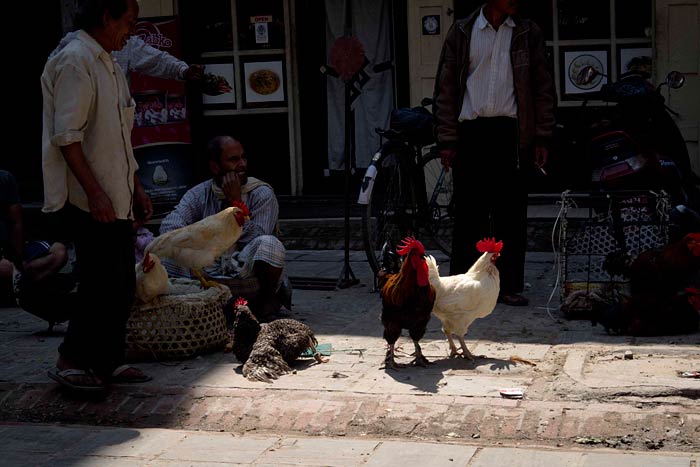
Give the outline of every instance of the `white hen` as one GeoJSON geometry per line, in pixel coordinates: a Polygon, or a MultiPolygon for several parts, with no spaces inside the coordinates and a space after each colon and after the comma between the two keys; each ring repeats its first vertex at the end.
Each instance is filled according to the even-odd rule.
{"type": "Polygon", "coordinates": [[[469,351],[464,340],[464,336],[473,322],[490,314],[496,306],[500,288],[500,274],[494,262],[498,257],[502,248],[502,242],[496,242],[493,238],[477,241],[477,250],[483,253],[466,273],[447,277],[440,277],[437,263],[431,255],[426,258],[429,268],[429,279],[436,292],[436,297],[432,312],[442,321],[442,329],[448,339],[451,357],[459,355],[458,351],[452,339],[452,335],[456,336],[460,343],[463,358],[471,359],[475,358],[469,351]]]}
{"type": "Polygon", "coordinates": [[[207,217],[195,223],[164,233],[157,237],[147,246],[145,251],[157,255],[161,258],[167,258],[181,266],[189,267],[200,280],[203,286],[220,286],[215,282],[204,281],[199,270],[214,263],[218,257],[231,248],[241,236],[244,223],[249,217],[249,211],[243,202],[235,202],[233,207],[227,208],[216,214],[207,217]]]}
{"type": "Polygon", "coordinates": [[[136,274],[136,282],[135,297],[138,303],[149,303],[158,296],[168,294],[171,289],[171,285],[169,281],[167,272],[156,255],[152,253],[146,253],[141,262],[137,263],[135,268],[136,274]]]}

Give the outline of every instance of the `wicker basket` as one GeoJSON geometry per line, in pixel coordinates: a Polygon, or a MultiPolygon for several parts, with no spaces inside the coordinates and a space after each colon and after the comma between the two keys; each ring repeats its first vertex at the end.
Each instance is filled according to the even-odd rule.
{"type": "Polygon", "coordinates": [[[200,288],[199,282],[186,279],[173,279],[173,293],[160,297],[151,303],[133,307],[127,323],[127,331],[126,340],[127,354],[130,360],[139,359],[182,359],[222,348],[228,339],[222,306],[231,299],[231,293],[226,289],[214,287],[204,290],[200,288]]]}

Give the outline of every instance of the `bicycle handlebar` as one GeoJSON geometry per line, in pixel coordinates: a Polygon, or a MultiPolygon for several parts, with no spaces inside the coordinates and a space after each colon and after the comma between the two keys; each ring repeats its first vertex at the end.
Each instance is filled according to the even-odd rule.
{"type": "Polygon", "coordinates": [[[393,129],[383,129],[379,127],[375,127],[375,132],[380,136],[388,139],[395,140],[406,140],[407,136],[403,132],[393,129]]]}

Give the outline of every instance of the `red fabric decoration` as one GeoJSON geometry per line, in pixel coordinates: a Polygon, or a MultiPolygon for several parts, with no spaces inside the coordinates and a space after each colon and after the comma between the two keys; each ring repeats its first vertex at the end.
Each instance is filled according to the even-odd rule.
{"type": "Polygon", "coordinates": [[[486,252],[491,253],[500,253],[502,249],[503,243],[502,241],[496,242],[494,237],[489,238],[485,238],[477,242],[476,247],[478,251],[482,253],[486,252]]]}
{"type": "Polygon", "coordinates": [[[412,237],[407,237],[402,241],[401,245],[397,246],[397,253],[402,256],[406,255],[415,250],[418,254],[423,255],[425,254],[425,250],[423,244],[419,241],[412,237]]]}
{"type": "Polygon", "coordinates": [[[330,64],[344,81],[349,81],[362,67],[364,63],[365,53],[362,43],[356,37],[350,36],[344,36],[335,40],[330,52],[330,64]]]}

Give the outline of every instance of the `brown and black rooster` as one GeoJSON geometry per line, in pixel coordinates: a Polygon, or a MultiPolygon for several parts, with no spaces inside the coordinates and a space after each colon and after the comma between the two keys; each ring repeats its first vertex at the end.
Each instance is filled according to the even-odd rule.
{"type": "Polygon", "coordinates": [[[698,329],[699,320],[697,311],[698,295],[697,291],[698,277],[700,273],[700,233],[694,232],[660,249],[648,250],[641,253],[632,261],[629,257],[618,255],[609,255],[603,267],[612,275],[622,275],[630,278],[630,296],[601,310],[593,323],[600,322],[608,330],[619,333],[637,335],[667,335],[692,333],[698,329]]]}
{"type": "Polygon", "coordinates": [[[392,274],[380,271],[378,275],[378,279],[383,306],[381,316],[381,320],[384,327],[383,335],[389,347],[386,354],[385,369],[398,369],[407,365],[397,363],[394,358],[395,344],[400,336],[403,329],[407,329],[415,347],[415,358],[411,363],[415,365],[425,366],[430,363],[423,355],[419,343],[425,332],[435,300],[435,291],[429,282],[429,273],[425,255],[425,250],[421,242],[408,236],[397,249],[398,254],[405,257],[398,273],[392,274]]]}
{"type": "Polygon", "coordinates": [[[243,364],[242,374],[248,379],[254,381],[270,382],[282,375],[292,371],[289,365],[299,357],[306,349],[311,348],[317,362],[324,363],[329,360],[316,351],[317,341],[311,329],[303,323],[292,319],[280,319],[267,323],[260,324],[249,308],[245,299],[239,298],[235,303],[234,308],[235,318],[233,328],[233,341],[232,350],[237,359],[243,364]]]}

